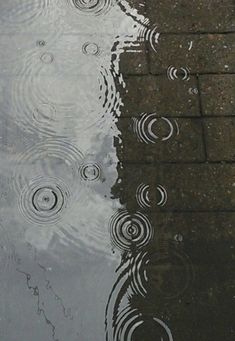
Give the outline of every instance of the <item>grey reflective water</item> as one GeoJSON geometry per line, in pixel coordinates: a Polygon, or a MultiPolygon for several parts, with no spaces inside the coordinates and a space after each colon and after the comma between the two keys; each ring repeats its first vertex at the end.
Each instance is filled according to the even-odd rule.
{"type": "MultiPolygon", "coordinates": [[[[221,137],[211,137],[217,126],[210,130],[207,97],[216,82],[203,87],[204,78],[216,74],[231,78],[235,70],[233,59],[228,56],[234,47],[233,24],[230,15],[234,13],[233,0],[219,1],[188,1],[96,0],[1,0],[0,5],[0,275],[0,341],[50,341],[133,341],[232,340],[234,333],[232,321],[233,278],[232,269],[234,234],[231,227],[234,220],[234,157],[213,159],[212,147],[218,139],[222,145],[215,154],[231,148],[232,140],[220,141],[221,137]],[[206,21],[204,11],[211,11],[206,21]]],[[[229,82],[223,80],[227,91],[223,96],[225,108],[234,108],[229,82]]],[[[212,100],[215,112],[218,107],[215,96],[212,100]]],[[[232,116],[229,111],[221,115],[232,116]]],[[[227,136],[225,131],[218,135],[227,136]]]]}

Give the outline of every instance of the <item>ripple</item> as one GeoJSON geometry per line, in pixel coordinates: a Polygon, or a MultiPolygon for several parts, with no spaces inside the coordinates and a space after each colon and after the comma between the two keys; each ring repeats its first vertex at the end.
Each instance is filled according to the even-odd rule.
{"type": "Polygon", "coordinates": [[[145,297],[147,293],[146,288],[147,276],[146,271],[147,263],[149,262],[148,253],[146,252],[141,252],[132,258],[130,265],[129,275],[130,283],[130,288],[131,286],[133,292],[137,295],[141,295],[141,296],[145,297]]]}
{"type": "Polygon", "coordinates": [[[27,56],[24,60],[24,65],[20,71],[18,76],[12,84],[11,95],[12,110],[10,111],[10,115],[21,129],[32,134],[42,135],[47,137],[62,136],[70,136],[84,130],[96,125],[102,124],[107,121],[109,113],[109,120],[113,119],[113,111],[118,108],[116,93],[112,84],[113,80],[110,78],[108,83],[100,83],[98,79],[88,75],[84,75],[78,79],[75,77],[66,77],[64,74],[66,67],[71,67],[70,61],[65,61],[58,71],[54,65],[54,57],[49,51],[41,52],[37,47],[36,51],[27,54],[27,56]]]}
{"type": "Polygon", "coordinates": [[[143,23],[138,30],[138,35],[139,35],[138,39],[143,42],[148,42],[153,51],[157,53],[158,52],[157,49],[159,42],[160,33],[158,31],[157,27],[152,27],[154,28],[149,27],[149,20],[147,19],[145,19],[143,23]]]}
{"type": "Polygon", "coordinates": [[[74,10],[81,14],[93,15],[97,16],[106,14],[111,8],[113,5],[113,0],[67,0],[68,5],[74,10]]]}
{"type": "Polygon", "coordinates": [[[150,340],[173,341],[173,337],[170,329],[165,322],[158,318],[154,316],[146,316],[140,312],[136,309],[134,309],[127,305],[119,314],[114,327],[113,340],[117,341],[122,340],[142,340],[147,334],[150,340]]]}
{"type": "Polygon", "coordinates": [[[86,55],[90,55],[99,56],[101,52],[99,47],[96,43],[86,42],[87,43],[83,44],[82,48],[82,52],[86,55]]]}
{"type": "Polygon", "coordinates": [[[133,120],[133,130],[137,136],[138,140],[143,143],[150,144],[156,143],[158,141],[167,141],[173,137],[179,134],[179,129],[178,124],[176,120],[172,120],[164,117],[157,117],[156,113],[152,113],[148,114],[144,112],[139,119],[135,118],[133,120]],[[155,132],[156,128],[158,128],[159,132],[155,132]]]}
{"type": "Polygon", "coordinates": [[[175,80],[179,79],[183,81],[188,81],[190,78],[190,71],[188,67],[183,67],[177,68],[173,66],[169,66],[167,70],[167,76],[169,80],[175,80]]]}
{"type": "Polygon", "coordinates": [[[39,18],[46,15],[48,11],[49,7],[51,3],[51,0],[28,0],[24,1],[16,0],[9,0],[1,3],[0,8],[0,21],[4,22],[4,24],[15,25],[19,25],[26,24],[28,25],[34,23],[39,18]]]}
{"type": "MultiPolygon", "coordinates": [[[[149,199],[150,193],[150,186],[146,184],[141,183],[137,188],[136,193],[136,200],[138,204],[141,208],[150,208],[151,206],[150,197],[149,199]]],[[[165,206],[165,205],[167,202],[168,197],[167,190],[162,185],[158,185],[157,188],[157,192],[159,199],[156,204],[158,205],[156,206],[165,206]]]]}
{"type": "Polygon", "coordinates": [[[158,185],[157,188],[158,194],[159,192],[160,197],[159,201],[157,203],[158,206],[165,206],[166,202],[167,204],[168,197],[167,190],[162,185],[158,185]]]}
{"type": "Polygon", "coordinates": [[[103,112],[112,114],[114,116],[119,116],[120,114],[120,109],[121,103],[122,103],[120,94],[116,87],[115,81],[116,77],[113,71],[107,69],[103,67],[101,67],[99,81],[100,92],[100,96],[99,98],[103,108],[103,112]]]}
{"type": "Polygon", "coordinates": [[[186,291],[191,285],[194,278],[194,273],[193,268],[191,262],[189,258],[185,253],[179,252],[175,250],[170,250],[164,254],[160,253],[153,254],[149,256],[149,261],[146,268],[146,273],[148,280],[146,283],[146,289],[150,298],[158,300],[160,296],[166,299],[175,299],[183,295],[186,291]]]}
{"type": "Polygon", "coordinates": [[[44,52],[46,53],[43,53],[40,57],[41,61],[46,64],[50,64],[54,61],[54,57],[52,53],[44,52]]]}
{"type": "MultiPolygon", "coordinates": [[[[134,27],[137,31],[138,41],[143,42],[148,42],[150,46],[154,52],[157,52],[157,48],[159,43],[159,38],[160,34],[158,31],[157,27],[155,26],[150,25],[150,23],[149,19],[145,18],[143,15],[139,14],[137,9],[130,6],[130,4],[125,0],[118,0],[118,4],[125,14],[133,19],[135,23],[134,27]]],[[[139,7],[143,9],[144,5],[140,3],[139,7]]]]}
{"type": "Polygon", "coordinates": [[[88,163],[81,165],[80,170],[81,178],[86,181],[97,181],[101,179],[101,166],[98,164],[88,163]]]}
{"type": "Polygon", "coordinates": [[[189,88],[188,93],[191,95],[198,95],[199,93],[199,92],[197,88],[189,88]]]}
{"type": "Polygon", "coordinates": [[[148,208],[152,205],[150,205],[149,192],[149,185],[144,184],[140,184],[137,189],[136,193],[136,197],[137,203],[138,203],[140,207],[144,208],[148,208]]]}
{"type": "Polygon", "coordinates": [[[19,197],[19,206],[21,213],[30,220],[39,223],[53,223],[61,219],[62,213],[66,207],[68,199],[70,204],[79,199],[79,169],[82,162],[83,155],[77,148],[62,139],[58,140],[48,139],[28,149],[23,153],[17,157],[14,175],[14,188],[19,197]]]}
{"type": "Polygon", "coordinates": [[[57,115],[57,106],[55,102],[51,101],[49,97],[45,92],[43,88],[43,83],[41,83],[41,76],[43,64],[49,64],[53,57],[49,54],[45,52],[41,56],[36,52],[31,52],[25,60],[24,66],[21,71],[19,76],[13,84],[12,93],[12,97],[13,109],[11,113],[19,126],[24,130],[34,134],[39,133],[47,136],[51,136],[54,134],[57,115]]]}
{"type": "Polygon", "coordinates": [[[120,210],[113,215],[110,221],[109,225],[112,243],[118,248],[122,251],[129,251],[143,248],[145,246],[149,243],[153,236],[153,230],[151,225],[147,217],[141,213],[137,212],[133,214],[129,214],[127,210],[120,210]]]}
{"type": "Polygon", "coordinates": [[[32,114],[33,119],[40,125],[41,124],[46,124],[46,122],[51,121],[56,119],[56,109],[52,104],[48,103],[42,103],[36,107],[32,114]]]}
{"type": "Polygon", "coordinates": [[[64,209],[66,208],[69,197],[69,192],[64,183],[60,179],[50,178],[42,178],[44,177],[31,180],[29,184],[24,188],[21,194],[19,204],[20,210],[22,213],[29,221],[40,224],[52,224],[58,222],[61,218],[64,209]]]}

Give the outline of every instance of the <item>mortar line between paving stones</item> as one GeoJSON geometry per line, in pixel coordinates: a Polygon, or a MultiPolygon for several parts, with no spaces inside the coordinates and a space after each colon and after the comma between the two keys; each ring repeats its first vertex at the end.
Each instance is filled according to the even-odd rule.
{"type": "Polygon", "coordinates": [[[170,31],[166,32],[162,31],[164,32],[159,32],[161,36],[162,35],[188,35],[186,36],[191,35],[224,35],[235,34],[235,31],[196,31],[192,32],[186,31],[176,32],[170,31]]]}
{"type": "Polygon", "coordinates": [[[221,160],[217,161],[211,160],[206,160],[200,161],[202,160],[190,161],[147,161],[148,160],[138,161],[124,160],[120,160],[120,163],[123,165],[149,165],[147,166],[152,165],[154,166],[163,164],[164,165],[178,164],[183,165],[201,165],[205,164],[212,165],[231,165],[235,164],[235,161],[227,160],[221,160]]]}
{"type": "Polygon", "coordinates": [[[123,120],[128,119],[137,118],[143,113],[156,113],[158,119],[159,118],[164,117],[174,119],[178,119],[182,120],[187,119],[197,120],[216,119],[220,119],[235,118],[235,114],[233,115],[230,114],[226,115],[217,115],[219,114],[212,115],[210,114],[201,116],[197,115],[180,115],[182,116],[175,115],[171,115],[165,114],[159,115],[154,111],[146,111],[142,112],[139,112],[138,115],[124,115],[118,119],[123,120]]]}
{"type": "MultiPolygon", "coordinates": [[[[140,74],[136,73],[123,73],[124,78],[127,77],[141,77],[150,75],[153,76],[157,77],[160,76],[166,76],[166,72],[156,72],[152,73],[151,70],[149,74],[147,73],[140,74]]],[[[218,72],[190,72],[191,77],[192,76],[215,75],[235,75],[235,72],[226,72],[220,71],[222,72],[216,71],[218,72]]]]}
{"type": "MultiPolygon", "coordinates": [[[[158,213],[218,213],[216,212],[223,213],[235,213],[235,209],[219,209],[221,208],[208,209],[202,210],[204,209],[196,209],[198,208],[192,209],[162,209],[162,210],[158,208],[159,209],[146,210],[146,212],[153,213],[157,212],[158,213]]],[[[139,210],[143,211],[140,209],[139,209],[139,210]]]]}

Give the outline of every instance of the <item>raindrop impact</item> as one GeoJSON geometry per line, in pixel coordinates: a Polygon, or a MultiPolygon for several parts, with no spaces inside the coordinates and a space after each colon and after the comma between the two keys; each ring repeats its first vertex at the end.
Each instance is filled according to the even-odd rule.
{"type": "Polygon", "coordinates": [[[190,78],[190,71],[188,67],[183,67],[177,68],[173,66],[169,66],[167,70],[167,75],[168,79],[174,81],[172,80],[177,80],[188,81],[190,78]]]}
{"type": "Polygon", "coordinates": [[[36,178],[31,181],[29,185],[24,188],[21,195],[19,204],[20,210],[25,217],[30,221],[40,224],[50,224],[58,222],[61,218],[62,212],[66,207],[69,196],[69,192],[65,185],[61,180],[53,178],[36,178]]]}
{"type": "Polygon", "coordinates": [[[76,10],[82,14],[94,15],[96,16],[100,15],[105,14],[110,10],[113,5],[113,0],[67,0],[68,4],[75,10],[76,10]]]}
{"type": "Polygon", "coordinates": [[[99,56],[100,54],[100,49],[98,45],[96,43],[86,42],[82,47],[82,52],[86,55],[90,55],[99,56]]]}
{"type": "Polygon", "coordinates": [[[122,251],[128,251],[141,249],[149,243],[153,237],[153,230],[149,220],[146,216],[139,212],[133,214],[129,214],[127,210],[118,210],[117,213],[113,215],[110,221],[109,225],[112,243],[118,248],[122,251]]]}
{"type": "Polygon", "coordinates": [[[157,117],[156,113],[144,113],[138,118],[133,118],[133,129],[139,141],[146,144],[155,143],[159,141],[166,141],[174,136],[179,134],[179,128],[176,120],[174,120],[164,117],[157,117]]]}

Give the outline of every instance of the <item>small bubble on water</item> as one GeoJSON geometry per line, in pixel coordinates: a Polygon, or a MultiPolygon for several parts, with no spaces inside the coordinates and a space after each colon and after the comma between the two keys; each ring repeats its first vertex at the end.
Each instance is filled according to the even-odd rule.
{"type": "Polygon", "coordinates": [[[96,56],[100,54],[100,50],[99,46],[95,43],[92,43],[88,42],[84,44],[82,48],[83,53],[87,55],[92,55],[96,56]]]}
{"type": "Polygon", "coordinates": [[[40,47],[44,47],[46,45],[46,41],[44,40],[38,40],[36,43],[36,45],[40,47]]]}
{"type": "Polygon", "coordinates": [[[51,64],[53,62],[54,58],[53,54],[51,53],[43,53],[40,58],[43,63],[47,64],[51,64]]]}

